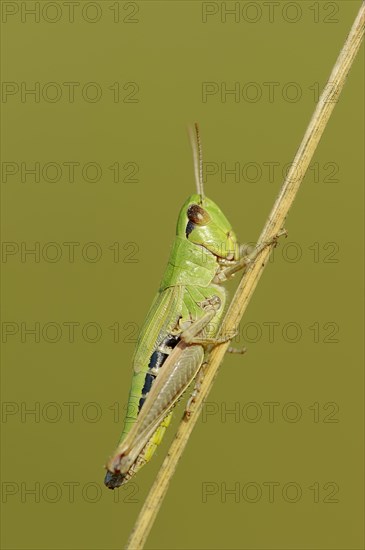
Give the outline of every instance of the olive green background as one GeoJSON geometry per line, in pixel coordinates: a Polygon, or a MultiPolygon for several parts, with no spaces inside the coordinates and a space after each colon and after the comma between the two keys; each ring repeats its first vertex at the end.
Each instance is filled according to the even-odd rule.
{"type": "MultiPolygon", "coordinates": [[[[156,291],[168,257],[179,208],[194,186],[191,154],[185,126],[195,120],[200,122],[205,162],[240,166],[249,177],[208,176],[205,190],[223,209],[243,243],[257,239],[282,182],[281,169],[292,160],[315,106],[314,88],[324,86],[361,2],[349,0],[329,3],[296,2],[293,9],[283,1],[271,21],[264,2],[254,23],[254,6],[240,2],[241,19],[221,21],[222,4],[211,3],[218,11],[203,23],[201,2],[167,1],[99,2],[100,20],[91,24],[76,7],[73,24],[62,1],[60,21],[49,22],[56,14],[52,5],[38,23],[29,17],[22,23],[20,11],[2,22],[2,80],[31,86],[56,82],[63,94],[57,102],[16,94],[2,98],[2,161],[20,164],[79,162],[74,181],[70,183],[65,166],[58,182],[46,178],[21,180],[20,171],[3,182],[3,241],[30,247],[37,241],[47,257],[21,259],[20,253],[3,257],[3,330],[19,330],[3,344],[2,389],[3,409],[2,426],[2,544],[4,549],[122,549],[167,449],[183,407],[179,405],[172,428],[151,463],[128,486],[113,493],[103,487],[103,465],[119,437],[130,382],[135,324],[140,326],[156,291]],[[236,82],[245,90],[239,101],[215,94],[202,101],[202,82],[226,83],[228,89],[236,82]],[[103,96],[94,103],[82,97],[80,90],[91,81],[99,84],[103,96]],[[134,180],[114,182],[110,166],[119,161],[122,180],[131,170],[125,163],[138,164],[134,180]],[[103,172],[98,182],[82,177],[81,165],[96,162],[103,172]],[[50,331],[37,342],[22,331],[21,322],[29,328],[38,322],[50,331]],[[82,257],[81,248],[94,241],[103,255],[96,263],[82,257]],[[92,344],[82,337],[81,328],[92,321],[103,334],[92,344]],[[69,102],[65,82],[78,82],[74,102],[69,102]],[[47,245],[55,241],[63,252],[58,261],[46,260],[56,251],[47,245]],[[65,242],[77,242],[74,262],[69,261],[65,242]],[[66,322],[80,323],[70,343],[66,322]],[[284,99],[295,88],[303,93],[297,102],[284,99]],[[120,84],[121,100],[116,103],[110,85],[120,84]],[[77,403],[73,422],[67,413],[69,402],[77,403]],[[113,261],[113,242],[120,247],[120,262],[113,261]],[[257,182],[246,163],[263,171],[257,182]],[[39,407],[40,416],[25,415],[25,408],[39,407]],[[246,92],[261,91],[261,98],[250,102],[246,92]],[[279,163],[271,182],[267,163],[279,163]],[[133,86],[138,85],[135,102],[126,102],[133,86]],[[119,322],[119,341],[115,342],[111,326],[119,322]],[[114,22],[112,6],[120,8],[120,22],[114,22]],[[59,341],[50,342],[59,326],[62,330],[59,341]],[[267,82],[277,82],[270,99],[267,82]],[[302,11],[297,22],[292,10],[302,11]]],[[[288,219],[288,239],[281,242],[258,287],[242,323],[244,337],[235,345],[248,347],[247,356],[227,356],[208,401],[211,414],[197,424],[145,548],[158,549],[363,549],[363,162],[363,50],[357,58],[288,219]],[[269,339],[268,323],[278,323],[274,337],[269,339]],[[268,402],[275,402],[275,414],[270,422],[268,402]],[[238,410],[239,417],[224,414],[224,408],[238,410]],[[279,484],[270,500],[268,483],[279,484]],[[215,493],[202,498],[205,487],[215,493]],[[236,495],[224,493],[236,487],[236,495]]],[[[85,248],[90,258],[96,248],[85,248]]],[[[92,6],[86,17],[95,18],[92,6]]]]}

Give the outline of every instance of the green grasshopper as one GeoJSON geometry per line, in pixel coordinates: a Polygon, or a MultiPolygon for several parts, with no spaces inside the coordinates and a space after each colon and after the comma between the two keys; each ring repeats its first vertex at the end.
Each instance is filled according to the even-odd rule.
{"type": "Polygon", "coordinates": [[[197,193],[190,196],[183,205],[178,218],[175,238],[166,270],[159,289],[140,333],[133,359],[133,376],[124,428],[117,449],[107,463],[107,471],[104,482],[107,487],[113,489],[125,483],[146,463],[151,459],[171,420],[172,409],[192,381],[196,378],[196,386],[188,405],[187,414],[199,387],[207,355],[211,347],[231,339],[234,335],[218,336],[226,301],[226,291],[221,284],[252,261],[252,254],[247,257],[247,247],[238,245],[236,236],[229,222],[218,206],[204,195],[202,172],[202,156],[199,130],[195,123],[195,134],[191,132],[197,193]]]}

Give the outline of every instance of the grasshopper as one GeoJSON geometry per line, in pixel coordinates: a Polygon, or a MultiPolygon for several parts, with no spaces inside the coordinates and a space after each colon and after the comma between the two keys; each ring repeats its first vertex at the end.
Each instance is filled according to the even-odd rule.
{"type": "Polygon", "coordinates": [[[146,463],[151,459],[171,420],[172,409],[193,380],[196,379],[196,386],[188,404],[187,413],[199,387],[207,356],[211,347],[231,339],[235,335],[218,336],[226,301],[226,290],[221,284],[245,267],[258,255],[258,248],[247,256],[248,246],[238,246],[237,238],[229,222],[218,206],[204,195],[202,172],[202,154],[199,130],[196,123],[191,133],[197,193],[190,196],[183,205],[178,218],[175,238],[166,270],[158,292],[153,302],[139,336],[133,359],[133,376],[124,428],[117,448],[106,465],[107,471],[104,482],[107,487],[113,489],[125,483],[146,463]]]}

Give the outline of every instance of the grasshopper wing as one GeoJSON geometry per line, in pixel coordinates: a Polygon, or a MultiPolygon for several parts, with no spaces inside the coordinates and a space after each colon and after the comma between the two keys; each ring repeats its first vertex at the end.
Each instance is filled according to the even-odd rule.
{"type": "Polygon", "coordinates": [[[203,361],[204,355],[203,347],[199,345],[190,345],[180,342],[172,352],[166,361],[161,372],[154,383],[138,416],[131,430],[118,447],[108,463],[107,468],[111,473],[126,473],[134,462],[147,442],[164,418],[171,410],[196,375],[203,361]]]}
{"type": "Polygon", "coordinates": [[[149,369],[149,364],[152,354],[164,339],[175,327],[177,323],[181,312],[183,295],[183,287],[170,287],[157,295],[150,309],[139,335],[133,359],[133,375],[124,426],[119,443],[123,441],[133,426],[139,414],[141,396],[147,373],[149,369]]]}

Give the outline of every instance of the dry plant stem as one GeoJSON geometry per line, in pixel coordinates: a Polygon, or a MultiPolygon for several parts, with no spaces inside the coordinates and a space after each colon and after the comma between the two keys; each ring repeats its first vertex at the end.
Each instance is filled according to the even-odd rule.
{"type": "MultiPolygon", "coordinates": [[[[361,7],[334,67],[327,84],[323,91],[292,165],[259,239],[259,244],[271,240],[281,229],[301,183],[333,109],[338,99],[347,75],[359,49],[364,32],[365,16],[365,3],[361,7]]],[[[229,341],[214,348],[211,353],[201,389],[196,398],[195,406],[188,420],[182,420],[175,438],[163,463],[141,511],[126,547],[127,550],[141,550],[144,545],[158,512],[180,458],[200,413],[204,401],[207,397],[211,389],[220,364],[229,345],[229,341]]],[[[272,247],[268,246],[263,251],[257,260],[244,274],[226,315],[223,325],[222,333],[231,334],[240,321],[265,267],[270,255],[272,247]]]]}

